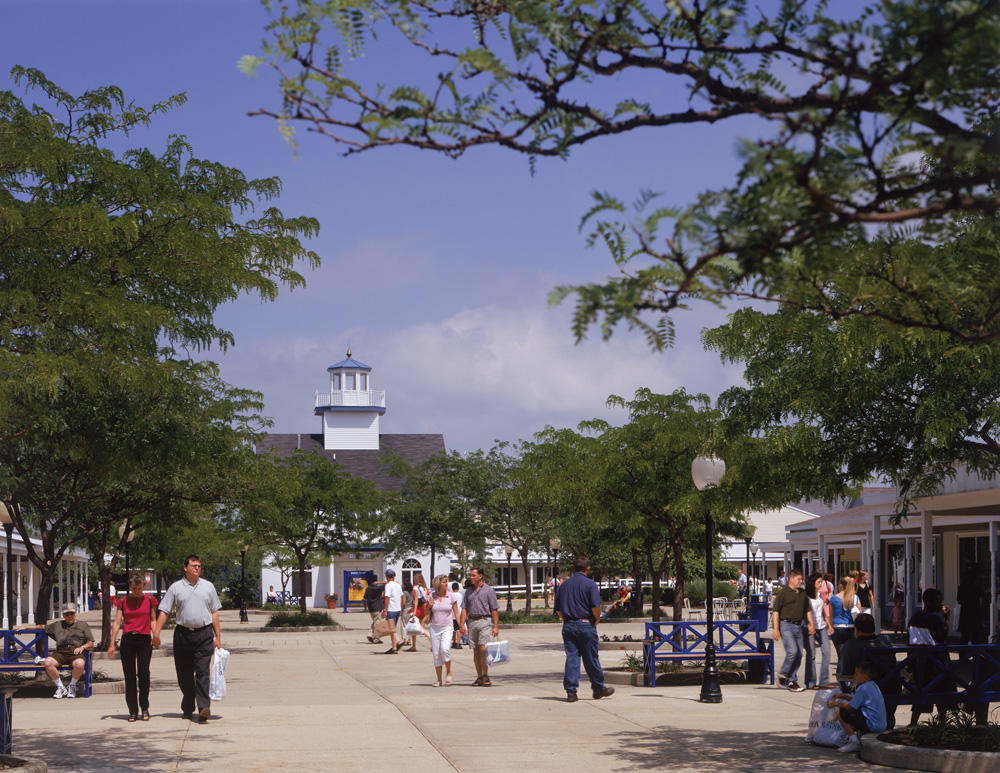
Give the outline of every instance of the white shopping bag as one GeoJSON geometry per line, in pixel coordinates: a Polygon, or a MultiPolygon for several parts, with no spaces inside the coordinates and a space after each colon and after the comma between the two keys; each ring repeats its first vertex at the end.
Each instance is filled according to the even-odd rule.
{"type": "Polygon", "coordinates": [[[805,740],[822,745],[832,745],[823,741],[829,730],[823,730],[835,724],[840,729],[837,708],[829,708],[827,703],[837,691],[836,689],[823,689],[818,691],[814,697],[810,711],[809,722],[805,740]],[[822,740],[816,740],[818,734],[822,740]]]}
{"type": "Polygon", "coordinates": [[[510,654],[509,643],[506,639],[502,641],[492,641],[487,643],[486,650],[487,664],[493,666],[510,661],[510,654]]]}
{"type": "Polygon", "coordinates": [[[230,657],[230,652],[223,648],[216,648],[210,670],[210,681],[209,696],[212,701],[220,701],[226,697],[225,671],[230,657]]]}
{"type": "Polygon", "coordinates": [[[404,628],[404,633],[410,635],[419,635],[423,633],[423,628],[419,619],[415,615],[410,617],[404,628]]]}

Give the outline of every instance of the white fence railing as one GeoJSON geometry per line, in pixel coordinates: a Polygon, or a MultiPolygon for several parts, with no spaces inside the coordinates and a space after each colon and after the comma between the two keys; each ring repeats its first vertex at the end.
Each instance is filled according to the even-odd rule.
{"type": "Polygon", "coordinates": [[[365,406],[385,408],[385,390],[344,390],[325,394],[317,392],[315,398],[315,407],[340,406],[365,406]]]}

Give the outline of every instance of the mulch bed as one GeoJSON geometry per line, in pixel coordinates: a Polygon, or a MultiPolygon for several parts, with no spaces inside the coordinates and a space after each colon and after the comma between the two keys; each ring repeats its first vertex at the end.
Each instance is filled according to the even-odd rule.
{"type": "Polygon", "coordinates": [[[961,751],[992,752],[1000,751],[994,746],[989,745],[986,738],[979,739],[973,738],[962,739],[954,738],[943,738],[940,743],[932,745],[926,744],[918,744],[912,735],[903,729],[886,732],[877,736],[878,740],[888,743],[911,747],[945,749],[961,751]]]}

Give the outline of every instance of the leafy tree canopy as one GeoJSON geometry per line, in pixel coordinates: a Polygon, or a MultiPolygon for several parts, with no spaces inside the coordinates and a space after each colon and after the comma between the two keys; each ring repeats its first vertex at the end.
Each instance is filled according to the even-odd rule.
{"type": "Polygon", "coordinates": [[[558,288],[553,299],[576,296],[574,332],[579,339],[596,323],[607,337],[620,322],[641,328],[655,347],[672,342],[670,312],[698,298],[710,301],[764,298],[833,316],[875,316],[905,327],[940,329],[962,341],[990,341],[1000,337],[995,248],[959,266],[938,267],[909,244],[941,245],[963,230],[955,215],[998,209],[996,148],[1000,30],[999,0],[877,0],[853,12],[825,0],[777,0],[762,4],[736,0],[551,2],[454,0],[299,0],[283,4],[264,0],[274,13],[261,54],[242,61],[248,72],[264,63],[278,72],[282,101],[279,109],[256,111],[279,120],[286,134],[299,123],[344,145],[348,154],[398,144],[457,156],[479,145],[499,145],[527,155],[567,157],[575,146],[632,131],[753,116],[760,123],[760,138],[742,144],[742,168],[731,186],[703,193],[689,206],[677,206],[652,192],[640,193],[632,210],[610,193],[595,193],[594,208],[583,218],[592,242],[607,245],[620,273],[603,283],[558,288]],[[398,57],[401,45],[425,61],[392,84],[375,83],[360,58],[366,49],[398,57]],[[975,294],[985,302],[955,310],[954,292],[975,294]]]}
{"type": "MultiPolygon", "coordinates": [[[[70,373],[78,379],[131,371],[130,378],[139,378],[147,371],[135,359],[156,356],[161,346],[202,348],[232,343],[232,334],[215,323],[214,310],[247,291],[271,300],[282,283],[293,287],[304,282],[294,265],[299,259],[316,266],[319,259],[298,241],[318,232],[314,218],[286,218],[271,205],[254,214],[257,205],[278,196],[281,182],[275,178],[248,180],[240,170],[197,158],[183,137],[173,137],[161,155],[143,147],[116,154],[108,147],[133,129],[149,124],[153,117],[186,101],[181,94],[146,109],[133,103],[115,86],[96,88],[75,98],[35,70],[16,67],[11,72],[14,83],[40,94],[41,104],[28,105],[11,90],[0,91],[0,367],[0,397],[35,384],[51,388],[70,373]]],[[[14,428],[5,427],[0,437],[9,437],[14,428]]]]}

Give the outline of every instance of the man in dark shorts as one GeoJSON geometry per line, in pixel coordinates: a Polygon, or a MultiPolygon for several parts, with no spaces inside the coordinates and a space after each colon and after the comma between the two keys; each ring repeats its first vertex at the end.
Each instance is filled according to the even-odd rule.
{"type": "Polygon", "coordinates": [[[364,598],[366,609],[369,613],[371,617],[371,633],[366,637],[370,643],[381,644],[382,640],[375,635],[374,627],[377,620],[381,618],[384,607],[384,583],[378,581],[377,575],[373,573],[369,578],[367,587],[364,592],[364,598]]]}
{"type": "Polygon", "coordinates": [[[78,620],[75,604],[69,603],[63,606],[63,619],[51,621],[47,626],[29,625],[21,626],[15,630],[44,630],[46,634],[56,640],[56,649],[50,652],[43,662],[47,674],[56,686],[53,698],[75,698],[77,683],[85,671],[85,652],[94,648],[95,644],[91,631],[87,623],[78,620]],[[71,680],[68,687],[63,686],[58,669],[61,666],[72,666],[71,680]]]}

